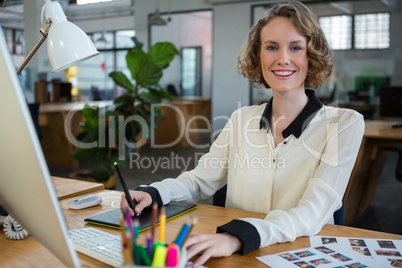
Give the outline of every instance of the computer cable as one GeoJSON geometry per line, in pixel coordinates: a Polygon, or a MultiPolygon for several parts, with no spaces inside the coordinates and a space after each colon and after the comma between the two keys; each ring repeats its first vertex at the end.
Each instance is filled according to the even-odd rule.
{"type": "Polygon", "coordinates": [[[13,240],[21,240],[30,234],[18,223],[18,222],[9,215],[4,219],[3,228],[3,230],[7,236],[9,238],[13,240]]]}

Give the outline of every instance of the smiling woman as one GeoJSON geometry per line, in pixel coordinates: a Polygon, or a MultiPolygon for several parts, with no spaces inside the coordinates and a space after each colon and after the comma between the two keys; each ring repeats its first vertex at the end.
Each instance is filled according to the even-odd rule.
{"type": "MultiPolygon", "coordinates": [[[[238,67],[239,73],[248,78],[252,82],[254,86],[259,87],[263,86],[267,88],[270,87],[264,79],[260,76],[261,72],[260,60],[259,59],[260,55],[262,32],[263,28],[274,18],[278,17],[283,18],[287,18],[292,25],[294,30],[300,35],[307,39],[306,47],[306,51],[309,61],[309,68],[305,83],[305,87],[316,88],[320,85],[324,84],[332,73],[333,66],[330,49],[328,43],[322,30],[316,22],[315,15],[306,7],[302,4],[296,2],[291,9],[282,8],[277,6],[269,10],[265,17],[261,18],[252,28],[249,33],[246,43],[242,48],[238,60],[238,67]]],[[[266,38],[269,38],[270,34],[266,34],[266,38]]]]}
{"type": "MultiPolygon", "coordinates": [[[[247,40],[238,58],[238,71],[255,85],[272,89],[273,97],[268,102],[258,106],[242,107],[234,112],[225,127],[212,145],[209,152],[201,157],[195,169],[185,172],[175,179],[167,179],[129,192],[131,196],[138,204],[134,209],[137,214],[155,201],[160,205],[179,200],[194,201],[208,198],[227,184],[226,207],[265,213],[265,219],[249,218],[236,219],[217,228],[217,234],[193,234],[185,243],[188,259],[200,254],[193,266],[199,266],[212,257],[228,256],[235,252],[244,253],[279,242],[294,241],[297,237],[317,234],[326,223],[333,223],[333,213],[341,207],[343,197],[360,145],[364,130],[363,116],[354,111],[324,106],[311,89],[323,84],[332,71],[331,53],[324,35],[310,10],[300,2],[290,2],[276,5],[251,29],[247,40]]],[[[122,195],[121,202],[122,211],[128,209],[126,198],[122,195]]]]}
{"type": "Polygon", "coordinates": [[[261,37],[260,59],[263,77],[266,82],[270,87],[281,91],[300,90],[304,91],[304,85],[308,69],[307,44],[307,38],[299,33],[288,18],[278,17],[271,20],[271,22],[264,27],[261,32],[261,37]]]}

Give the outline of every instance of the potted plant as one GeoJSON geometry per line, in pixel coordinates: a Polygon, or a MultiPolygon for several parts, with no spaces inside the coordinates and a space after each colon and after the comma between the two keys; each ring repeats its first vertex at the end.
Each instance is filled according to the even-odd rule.
{"type": "Polygon", "coordinates": [[[76,160],[80,160],[93,159],[91,171],[91,176],[98,182],[106,182],[114,173],[113,163],[117,162],[121,167],[125,167],[125,159],[121,152],[123,147],[124,154],[127,155],[137,148],[132,147],[128,148],[125,144],[119,143],[119,137],[124,137],[126,141],[135,145],[142,133],[151,133],[151,121],[155,118],[163,118],[156,105],[161,103],[163,99],[171,99],[171,95],[162,88],[158,84],[163,74],[162,70],[168,67],[174,56],[179,53],[173,44],[169,42],[163,42],[157,43],[151,46],[147,53],[143,51],[143,44],[133,37],[134,44],[134,48],[126,53],[126,60],[127,66],[131,74],[132,81],[122,72],[115,71],[108,74],[113,79],[117,86],[124,88],[127,91],[113,100],[113,105],[102,108],[94,106],[85,106],[81,113],[86,120],[82,125],[82,131],[76,137],[79,142],[95,144],[89,148],[79,148],[73,151],[72,157],[76,160]],[[119,133],[121,130],[117,121],[132,118],[132,116],[142,118],[147,124],[141,124],[136,120],[127,120],[123,133],[119,133]],[[113,124],[109,120],[117,118],[113,124]],[[115,136],[110,136],[111,132],[115,136]]]}

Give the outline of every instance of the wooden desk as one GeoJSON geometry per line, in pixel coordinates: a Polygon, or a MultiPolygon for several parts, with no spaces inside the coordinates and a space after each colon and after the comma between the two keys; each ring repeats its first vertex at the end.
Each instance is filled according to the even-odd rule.
{"type": "MultiPolygon", "coordinates": [[[[0,235],[0,262],[2,266],[11,267],[63,267],[59,260],[55,257],[33,237],[30,236],[21,241],[13,241],[6,239],[4,235],[0,235]]],[[[198,223],[194,228],[194,232],[201,233],[216,233],[216,227],[236,218],[243,217],[249,217],[264,218],[265,214],[199,204],[195,210],[188,213],[173,220],[167,222],[166,227],[169,232],[166,232],[166,241],[172,241],[190,215],[198,218],[198,223]]],[[[77,197],[64,199],[60,201],[69,229],[73,229],[87,227],[95,227],[107,232],[114,234],[119,235],[120,231],[114,229],[97,226],[84,223],[83,219],[87,217],[92,216],[114,209],[119,208],[119,201],[122,193],[117,191],[104,190],[93,193],[102,197],[103,201],[101,205],[83,210],[72,210],[67,208],[67,202],[77,197]]],[[[285,243],[277,244],[256,250],[244,256],[235,254],[230,257],[218,258],[210,259],[205,265],[210,268],[219,267],[257,267],[266,268],[267,266],[260,262],[255,257],[301,248],[310,247],[309,237],[302,237],[291,243],[285,243]]],[[[332,225],[325,225],[319,235],[370,238],[402,239],[402,236],[348,227],[332,225]]],[[[83,267],[109,267],[109,266],[78,252],[83,267]]]]}
{"type": "Polygon", "coordinates": [[[345,194],[344,205],[344,223],[347,224],[369,207],[374,197],[382,171],[387,156],[388,150],[395,150],[397,141],[402,140],[402,128],[394,128],[390,127],[396,122],[365,120],[365,131],[362,143],[353,172],[352,172],[348,187],[345,194]]]}
{"type": "Polygon", "coordinates": [[[95,183],[86,181],[82,181],[64,178],[56,177],[52,177],[53,183],[55,187],[59,201],[60,200],[81,195],[87,194],[91,192],[102,190],[104,189],[104,185],[101,183],[95,183]]]}

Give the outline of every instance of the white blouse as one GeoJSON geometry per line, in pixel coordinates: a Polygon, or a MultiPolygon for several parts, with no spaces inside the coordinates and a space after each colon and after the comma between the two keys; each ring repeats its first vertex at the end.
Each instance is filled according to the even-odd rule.
{"type": "Polygon", "coordinates": [[[208,198],[227,183],[226,207],[265,213],[265,219],[247,218],[239,219],[254,226],[260,238],[260,248],[279,242],[294,241],[297,237],[317,234],[326,223],[331,222],[333,213],[341,207],[343,196],[359,150],[364,131],[364,121],[362,115],[352,110],[321,105],[302,128],[301,135],[297,137],[286,129],[283,134],[286,139],[275,147],[271,131],[266,127],[261,128],[260,121],[267,104],[257,106],[243,107],[234,112],[219,136],[212,145],[209,152],[202,156],[196,168],[182,174],[176,179],[170,178],[150,185],[158,190],[163,204],[180,200],[196,202],[197,200],[208,198]]]}

